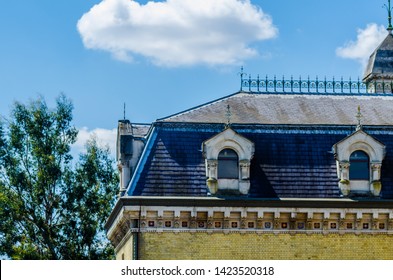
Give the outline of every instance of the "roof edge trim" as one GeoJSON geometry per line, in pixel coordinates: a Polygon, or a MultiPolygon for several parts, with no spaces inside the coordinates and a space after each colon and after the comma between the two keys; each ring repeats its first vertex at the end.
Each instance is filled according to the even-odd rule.
{"type": "Polygon", "coordinates": [[[105,225],[106,232],[108,231],[115,221],[118,214],[124,206],[154,206],[177,207],[189,206],[200,207],[261,207],[259,208],[272,207],[313,208],[352,208],[357,209],[361,208],[372,209],[384,209],[393,207],[393,199],[370,199],[366,200],[345,198],[329,199],[312,199],[308,198],[300,199],[287,198],[275,199],[243,199],[229,199],[214,197],[166,197],[134,196],[132,197],[122,197],[118,200],[105,225]]]}
{"type": "Polygon", "coordinates": [[[140,157],[140,159],[138,163],[131,179],[129,183],[126,192],[124,193],[131,196],[134,191],[136,186],[136,182],[138,181],[141,174],[143,168],[147,160],[147,156],[150,152],[152,148],[152,146],[157,136],[156,129],[157,128],[153,127],[149,134],[147,142],[145,147],[140,157]]]}

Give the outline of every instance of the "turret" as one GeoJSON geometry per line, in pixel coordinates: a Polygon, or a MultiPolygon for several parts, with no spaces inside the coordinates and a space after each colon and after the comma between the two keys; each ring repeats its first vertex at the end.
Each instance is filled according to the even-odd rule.
{"type": "Polygon", "coordinates": [[[387,37],[384,40],[370,56],[363,80],[367,87],[367,92],[372,93],[393,93],[393,34],[392,36],[393,27],[391,23],[391,14],[392,8],[389,0],[388,5],[385,5],[388,11],[388,25],[387,29],[388,33],[387,37]]]}

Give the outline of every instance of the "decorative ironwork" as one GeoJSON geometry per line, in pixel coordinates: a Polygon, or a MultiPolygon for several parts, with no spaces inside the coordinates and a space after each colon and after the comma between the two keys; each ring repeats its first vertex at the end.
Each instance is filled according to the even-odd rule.
{"type": "Polygon", "coordinates": [[[244,70],[242,65],[240,73],[237,73],[240,75],[241,81],[240,91],[242,91],[243,83],[243,76],[247,74],[242,71],[244,70]]]}
{"type": "Polygon", "coordinates": [[[292,75],[290,79],[285,79],[285,77],[279,78],[275,76],[271,79],[267,76],[264,78],[260,78],[258,74],[256,79],[251,77],[251,75],[246,76],[242,67],[242,72],[240,73],[241,81],[241,91],[260,93],[299,93],[322,94],[346,94],[350,95],[357,94],[393,94],[393,81],[375,81],[367,83],[362,82],[359,78],[356,81],[351,79],[347,80],[342,79],[336,80],[333,76],[333,80],[319,79],[317,75],[316,80],[312,80],[308,76],[306,80],[299,76],[299,79],[294,79],[292,75]]]}
{"type": "Polygon", "coordinates": [[[229,128],[231,125],[231,118],[232,114],[230,109],[230,105],[228,103],[227,108],[226,114],[227,120],[225,127],[225,128],[229,128]]]}
{"type": "Polygon", "coordinates": [[[356,117],[358,121],[357,128],[356,126],[356,131],[361,130],[362,128],[362,123],[363,115],[361,113],[361,109],[359,104],[358,109],[358,111],[356,115],[356,117]]]}
{"type": "Polygon", "coordinates": [[[392,12],[391,2],[392,1],[388,0],[388,5],[384,4],[384,7],[387,9],[388,13],[388,25],[387,30],[390,32],[388,33],[392,33],[393,28],[391,20],[392,20],[391,12],[392,12]]]}

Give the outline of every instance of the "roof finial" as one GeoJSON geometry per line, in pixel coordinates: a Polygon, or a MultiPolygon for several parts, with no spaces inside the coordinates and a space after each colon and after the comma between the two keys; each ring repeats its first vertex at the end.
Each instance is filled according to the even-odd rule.
{"type": "Polygon", "coordinates": [[[232,115],[230,110],[230,106],[228,103],[227,108],[226,114],[227,120],[227,124],[226,122],[225,128],[229,128],[231,124],[231,117],[232,115]]]}
{"type": "Polygon", "coordinates": [[[123,119],[125,122],[126,118],[126,104],[124,101],[123,115],[123,119]]]}
{"type": "Polygon", "coordinates": [[[240,91],[244,90],[243,89],[243,76],[247,74],[243,71],[244,69],[242,65],[241,68],[241,69],[239,73],[238,74],[240,75],[241,81],[240,91]]]}
{"type": "Polygon", "coordinates": [[[387,29],[391,35],[393,29],[392,22],[392,17],[391,13],[392,11],[391,2],[392,1],[388,0],[388,5],[384,4],[384,7],[387,9],[388,13],[388,25],[387,29]]]}
{"type": "Polygon", "coordinates": [[[362,123],[363,115],[361,113],[361,109],[359,104],[358,109],[358,111],[356,115],[356,117],[358,121],[357,128],[356,126],[356,131],[361,130],[362,128],[362,123]]]}

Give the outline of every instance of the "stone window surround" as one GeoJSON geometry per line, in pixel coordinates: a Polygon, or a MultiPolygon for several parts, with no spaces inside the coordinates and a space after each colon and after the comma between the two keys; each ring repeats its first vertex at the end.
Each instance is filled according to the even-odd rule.
{"type": "Polygon", "coordinates": [[[382,187],[380,182],[382,162],[385,156],[386,151],[385,146],[367,133],[360,129],[354,133],[339,142],[333,146],[333,152],[335,156],[337,167],[337,175],[339,180],[339,186],[343,196],[347,196],[357,191],[366,191],[375,196],[379,196],[382,187]],[[349,178],[350,158],[351,154],[356,151],[363,151],[368,155],[370,160],[369,164],[370,172],[369,180],[353,180],[353,183],[349,178]]]}
{"type": "Polygon", "coordinates": [[[250,186],[249,178],[250,176],[250,166],[251,160],[254,154],[254,143],[234,131],[229,127],[222,132],[207,140],[202,143],[202,150],[205,160],[207,183],[210,194],[214,195],[221,190],[234,190],[239,192],[244,195],[248,194],[250,186]],[[230,149],[236,152],[239,160],[239,179],[218,179],[218,154],[225,149],[230,149]]]}

